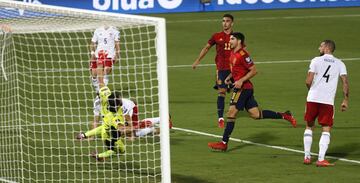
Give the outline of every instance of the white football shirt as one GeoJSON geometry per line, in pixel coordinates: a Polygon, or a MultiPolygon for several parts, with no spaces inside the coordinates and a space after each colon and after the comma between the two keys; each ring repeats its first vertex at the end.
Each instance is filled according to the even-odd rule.
{"type": "Polygon", "coordinates": [[[307,100],[309,102],[313,102],[334,105],[334,100],[337,88],[339,76],[343,75],[347,75],[345,64],[339,59],[338,59],[332,55],[328,54],[324,54],[323,56],[316,57],[311,61],[310,65],[309,72],[315,73],[314,78],[312,84],[308,93],[307,100]]]}
{"type": "MultiPolygon", "coordinates": [[[[132,118],[133,112],[133,108],[135,107],[135,103],[129,99],[122,98],[122,107],[123,115],[130,115],[132,118]]],[[[98,96],[94,99],[94,103],[93,112],[95,116],[99,116],[101,111],[101,106],[100,99],[98,96]]]]}
{"type": "Polygon", "coordinates": [[[119,41],[120,35],[119,31],[114,27],[110,26],[106,30],[104,26],[97,28],[94,33],[92,38],[92,42],[97,43],[97,47],[95,52],[95,56],[98,57],[98,53],[100,50],[104,50],[108,52],[108,58],[114,58],[115,56],[115,42],[119,41]]]}
{"type": "Polygon", "coordinates": [[[133,113],[133,108],[135,107],[135,103],[129,99],[122,98],[122,107],[123,115],[128,115],[132,117],[133,113]]]}

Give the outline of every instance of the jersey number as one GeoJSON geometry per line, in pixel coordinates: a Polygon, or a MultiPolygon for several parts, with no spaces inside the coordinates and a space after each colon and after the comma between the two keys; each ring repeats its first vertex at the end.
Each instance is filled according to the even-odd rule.
{"type": "Polygon", "coordinates": [[[331,65],[329,65],[326,70],[322,77],[325,78],[326,78],[326,82],[327,84],[330,76],[328,73],[329,69],[330,69],[331,65]]]}
{"type": "Polygon", "coordinates": [[[104,44],[107,44],[107,38],[104,38],[104,44]]]}
{"type": "Polygon", "coordinates": [[[224,48],[224,50],[231,50],[231,46],[230,43],[225,43],[224,48]]]}

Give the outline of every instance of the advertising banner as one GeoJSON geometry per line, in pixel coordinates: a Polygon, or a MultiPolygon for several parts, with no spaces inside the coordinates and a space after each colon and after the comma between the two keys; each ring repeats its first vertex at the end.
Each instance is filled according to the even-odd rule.
{"type": "Polygon", "coordinates": [[[101,11],[134,14],[164,13],[189,12],[225,11],[265,9],[277,9],[300,8],[338,7],[360,6],[360,0],[23,0],[32,3],[40,3],[50,5],[60,6],[84,9],[101,11]]]}

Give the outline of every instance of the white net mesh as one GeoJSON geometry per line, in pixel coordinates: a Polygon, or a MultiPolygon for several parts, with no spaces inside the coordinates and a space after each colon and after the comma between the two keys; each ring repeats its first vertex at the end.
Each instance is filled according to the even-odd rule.
{"type": "Polygon", "coordinates": [[[158,135],[150,135],[130,141],[124,140],[126,148],[125,154],[118,154],[108,159],[104,162],[97,162],[88,155],[95,150],[102,151],[106,148],[99,137],[94,140],[78,141],[74,138],[77,132],[89,130],[93,115],[93,102],[95,95],[91,82],[89,70],[90,51],[89,47],[94,30],[105,23],[116,27],[120,33],[120,58],[114,66],[110,77],[109,88],[121,93],[124,98],[134,98],[139,106],[139,119],[159,116],[159,92],[157,67],[158,61],[157,52],[157,26],[156,21],[135,16],[90,13],[63,9],[54,9],[46,7],[30,6],[0,1],[0,24],[11,26],[11,33],[3,28],[0,34],[0,62],[1,66],[0,99],[0,180],[24,182],[161,182],[161,164],[160,141],[158,135]]]}

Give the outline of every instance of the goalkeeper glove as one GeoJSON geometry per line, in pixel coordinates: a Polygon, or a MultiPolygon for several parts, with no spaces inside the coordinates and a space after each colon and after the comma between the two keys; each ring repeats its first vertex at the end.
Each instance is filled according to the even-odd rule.
{"type": "Polygon", "coordinates": [[[100,98],[105,99],[107,99],[111,94],[111,93],[110,89],[106,86],[104,87],[102,87],[99,91],[100,98]]]}

